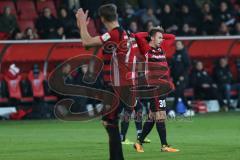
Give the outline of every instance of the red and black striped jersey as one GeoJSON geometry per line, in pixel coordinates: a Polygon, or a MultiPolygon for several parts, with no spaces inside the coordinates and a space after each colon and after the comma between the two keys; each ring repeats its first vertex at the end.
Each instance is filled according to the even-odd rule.
{"type": "Polygon", "coordinates": [[[104,45],[102,53],[103,53],[103,59],[104,63],[103,72],[103,77],[106,84],[117,86],[124,85],[129,85],[129,84],[130,82],[132,86],[132,79],[128,77],[134,69],[134,66],[132,65],[136,59],[135,54],[137,52],[139,52],[138,49],[137,43],[133,41],[129,35],[128,36],[125,30],[124,30],[120,27],[116,27],[110,31],[100,36],[100,38],[104,45]]]}

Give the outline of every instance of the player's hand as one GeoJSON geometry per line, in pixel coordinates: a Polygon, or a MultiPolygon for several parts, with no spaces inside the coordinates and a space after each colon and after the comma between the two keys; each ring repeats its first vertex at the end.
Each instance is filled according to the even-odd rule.
{"type": "Polygon", "coordinates": [[[79,8],[76,14],[77,24],[80,29],[81,27],[81,25],[86,25],[86,27],[89,23],[90,19],[88,16],[88,9],[85,13],[81,7],[80,10],[79,8]]]}

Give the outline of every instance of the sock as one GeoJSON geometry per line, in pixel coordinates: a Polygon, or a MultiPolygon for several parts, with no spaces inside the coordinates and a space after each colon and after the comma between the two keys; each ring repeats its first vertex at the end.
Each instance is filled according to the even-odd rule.
{"type": "Polygon", "coordinates": [[[112,126],[108,125],[110,126],[106,126],[106,128],[109,138],[109,148],[110,156],[110,160],[124,160],[123,155],[122,147],[120,137],[119,131],[119,127],[116,125],[117,126],[110,125],[112,126]]]}
{"type": "Polygon", "coordinates": [[[166,129],[165,122],[156,122],[156,127],[161,141],[162,146],[163,145],[168,145],[166,137],[166,129]]]}
{"type": "Polygon", "coordinates": [[[138,140],[139,140],[140,143],[143,143],[145,138],[146,138],[148,134],[149,134],[153,127],[155,122],[153,121],[146,121],[144,124],[143,128],[142,133],[138,140]]]}
{"type": "MultiPolygon", "coordinates": [[[[134,116],[136,130],[137,132],[137,138],[138,140],[142,133],[142,110],[140,109],[141,110],[137,110],[135,113],[135,118],[134,116]]],[[[139,107],[138,105],[137,107],[139,107]]]]}
{"type": "Polygon", "coordinates": [[[137,139],[141,136],[142,132],[142,120],[141,122],[139,121],[135,121],[135,123],[137,134],[137,139]]]}
{"type": "Polygon", "coordinates": [[[128,129],[129,125],[129,121],[127,121],[123,120],[121,123],[121,141],[125,141],[126,136],[128,129]]]}

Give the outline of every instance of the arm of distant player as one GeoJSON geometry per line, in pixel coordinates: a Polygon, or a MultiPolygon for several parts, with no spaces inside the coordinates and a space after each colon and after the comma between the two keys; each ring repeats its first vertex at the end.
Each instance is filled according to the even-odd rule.
{"type": "Polygon", "coordinates": [[[85,47],[92,46],[99,46],[103,44],[100,38],[100,36],[96,36],[94,37],[90,36],[89,32],[88,31],[87,26],[89,22],[88,13],[88,12],[87,10],[85,14],[82,8],[80,8],[77,13],[76,16],[77,20],[77,24],[79,28],[82,41],[83,46],[87,46],[85,47]]]}
{"type": "Polygon", "coordinates": [[[141,54],[145,55],[149,50],[149,45],[146,39],[146,38],[148,35],[148,33],[146,32],[139,32],[135,34],[136,41],[139,47],[139,49],[141,53],[141,54]]]}
{"type": "Polygon", "coordinates": [[[172,45],[174,44],[175,40],[175,35],[171,34],[163,34],[163,39],[164,39],[161,45],[161,47],[164,51],[168,50],[171,46],[172,45]]]}

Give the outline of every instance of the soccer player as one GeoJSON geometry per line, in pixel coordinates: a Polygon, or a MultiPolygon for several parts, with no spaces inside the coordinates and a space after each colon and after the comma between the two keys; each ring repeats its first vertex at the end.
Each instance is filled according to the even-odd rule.
{"type": "MultiPolygon", "coordinates": [[[[123,73],[119,71],[121,65],[116,65],[119,67],[114,67],[114,65],[123,63],[133,59],[132,52],[122,51],[120,55],[116,50],[110,50],[115,46],[121,46],[121,41],[128,40],[128,36],[126,32],[119,26],[118,20],[117,7],[113,4],[101,5],[98,11],[100,16],[101,20],[107,29],[109,31],[101,36],[92,37],[89,34],[87,27],[89,21],[88,16],[88,11],[84,12],[81,7],[76,14],[77,22],[80,32],[83,46],[90,46],[94,47],[95,46],[108,45],[108,48],[103,49],[103,63],[104,61],[103,72],[104,86],[106,91],[114,92],[114,86],[119,86],[119,77],[123,73]],[[112,59],[114,61],[113,70],[111,63],[112,59]],[[112,71],[115,74],[112,77],[112,71]],[[104,49],[111,49],[107,50],[104,49]]],[[[105,114],[102,119],[105,127],[107,131],[109,138],[109,144],[110,160],[124,160],[123,154],[120,136],[118,122],[118,114],[119,108],[125,104],[120,101],[120,105],[114,110],[109,113],[105,114]]],[[[130,95],[124,95],[128,97],[130,95]]]]}
{"type": "MultiPolygon", "coordinates": [[[[122,111],[123,113],[120,119],[120,129],[121,127],[120,133],[122,144],[128,145],[132,145],[135,143],[126,138],[126,135],[129,127],[129,123],[131,119],[131,116],[134,110],[134,118],[137,135],[137,139],[141,136],[142,132],[142,115],[143,107],[145,107],[147,111],[146,104],[144,103],[138,98],[136,101],[136,106],[129,108],[131,107],[126,107],[122,108],[122,111]]],[[[142,74],[137,72],[139,71],[137,71],[141,64],[145,62],[145,57],[141,54],[137,45],[135,36],[133,33],[129,33],[128,31],[128,34],[131,39],[131,45],[137,47],[132,50],[132,54],[134,57],[135,61],[134,62],[133,60],[134,64],[135,70],[134,68],[133,72],[135,76],[131,76],[136,78],[134,81],[135,81],[135,84],[133,85],[137,86],[138,84],[138,78],[135,77],[141,76],[139,75],[142,74]]],[[[144,143],[150,143],[151,141],[147,138],[145,138],[144,143]]]]}
{"type": "MultiPolygon", "coordinates": [[[[168,68],[168,66],[165,53],[168,48],[173,44],[175,40],[175,36],[171,34],[164,34],[164,32],[163,28],[159,27],[154,27],[148,32],[150,33],[144,32],[142,32],[135,34],[139,49],[142,54],[145,55],[146,59],[146,65],[150,65],[150,63],[153,63],[158,66],[164,66],[168,68]],[[149,42],[146,38],[150,38],[149,42]]],[[[166,115],[166,102],[165,100],[166,96],[161,96],[160,94],[160,97],[155,97],[155,96],[148,99],[150,103],[150,110],[148,119],[144,124],[142,133],[138,140],[138,142],[134,144],[134,148],[135,148],[137,152],[144,152],[142,145],[146,136],[149,134],[153,127],[156,122],[156,125],[157,131],[161,141],[162,146],[161,147],[161,151],[166,152],[176,152],[180,150],[173,148],[172,148],[168,145],[167,140],[167,136],[165,123],[166,115]]],[[[169,73],[164,76],[162,76],[163,79],[163,77],[172,84],[169,77],[169,73]]]]}

